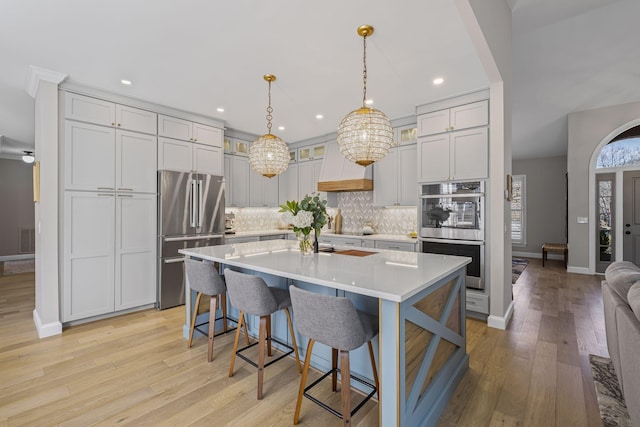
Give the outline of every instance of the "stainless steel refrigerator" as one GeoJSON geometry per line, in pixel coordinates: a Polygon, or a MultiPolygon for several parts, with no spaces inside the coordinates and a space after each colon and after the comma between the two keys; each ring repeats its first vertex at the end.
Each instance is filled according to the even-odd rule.
{"type": "Polygon", "coordinates": [[[158,297],[157,308],[164,309],[180,305],[185,303],[185,284],[183,255],[178,253],[178,249],[224,244],[225,224],[225,182],[222,176],[163,170],[158,172],[158,216],[158,297]]]}

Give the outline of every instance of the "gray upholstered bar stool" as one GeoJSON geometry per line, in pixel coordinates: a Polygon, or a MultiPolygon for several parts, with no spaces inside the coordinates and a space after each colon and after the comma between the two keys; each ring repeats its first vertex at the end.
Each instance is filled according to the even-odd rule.
{"type": "MultiPolygon", "coordinates": [[[[195,325],[198,314],[201,297],[205,295],[210,297],[210,307],[208,325],[208,360],[210,363],[213,359],[213,349],[215,332],[215,321],[223,319],[223,333],[229,332],[228,325],[227,320],[236,321],[227,317],[226,290],[226,286],[224,278],[219,275],[218,271],[212,262],[201,261],[188,258],[184,259],[185,272],[191,289],[198,292],[195,303],[192,308],[193,314],[189,332],[188,349],[192,346],[193,335],[195,329],[204,334],[206,333],[198,328],[207,322],[195,325]],[[216,319],[215,314],[218,307],[218,301],[222,307],[222,317],[216,319]]],[[[249,342],[247,330],[245,326],[245,334],[247,342],[249,342]]]]}
{"type": "Polygon", "coordinates": [[[352,416],[377,392],[379,385],[376,365],[371,341],[378,333],[378,318],[355,309],[352,302],[347,298],[330,296],[314,293],[291,286],[290,291],[297,331],[309,338],[294,418],[294,424],[298,424],[303,395],[343,420],[343,425],[350,425],[352,416]],[[305,388],[313,346],[316,341],[326,345],[332,348],[332,369],[326,373],[309,386],[305,388]],[[313,387],[332,374],[332,389],[335,393],[337,386],[337,362],[338,350],[340,354],[341,392],[341,413],[307,393],[313,387]],[[349,357],[349,351],[355,350],[367,342],[375,384],[371,384],[350,374],[349,357]],[[351,410],[350,379],[353,379],[373,389],[355,409],[351,410]]]}
{"type": "Polygon", "coordinates": [[[291,306],[291,299],[287,290],[267,286],[263,279],[258,276],[237,272],[227,268],[225,274],[227,286],[231,303],[240,311],[238,328],[246,324],[244,318],[245,313],[260,317],[259,334],[258,341],[238,350],[239,328],[236,333],[229,372],[229,378],[233,375],[235,359],[236,354],[241,358],[258,369],[258,379],[257,400],[262,398],[264,368],[270,365],[294,352],[297,364],[298,372],[301,372],[299,357],[289,310],[291,306]],[[291,346],[271,336],[271,314],[280,310],[285,311],[292,342],[291,346]],[[267,347],[268,356],[272,356],[271,341],[273,341],[290,350],[279,357],[265,364],[265,347],[267,347]],[[240,353],[253,345],[258,345],[258,360],[257,364],[240,353]]]}

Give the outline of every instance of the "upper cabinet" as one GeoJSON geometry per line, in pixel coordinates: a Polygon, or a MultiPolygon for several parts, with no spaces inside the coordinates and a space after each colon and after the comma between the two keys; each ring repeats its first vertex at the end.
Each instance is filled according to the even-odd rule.
{"type": "Polygon", "coordinates": [[[251,169],[250,168],[249,177],[249,206],[256,207],[278,207],[279,176],[277,176],[270,178],[265,177],[251,169]]]}
{"type": "Polygon", "coordinates": [[[303,162],[301,161],[306,161],[322,159],[324,157],[326,148],[325,143],[311,146],[303,147],[298,149],[298,161],[303,162]]]}
{"type": "Polygon", "coordinates": [[[222,129],[173,117],[162,115],[158,115],[158,135],[163,137],[194,142],[201,144],[223,148],[223,133],[222,129]]]}
{"type": "Polygon", "coordinates": [[[157,131],[157,117],[156,113],[89,97],[68,92],[65,92],[65,118],[67,119],[120,129],[156,135],[157,131]]]}
{"type": "Polygon", "coordinates": [[[394,127],[394,139],[397,146],[417,143],[417,125],[407,125],[405,126],[394,127]]]}
{"type": "Polygon", "coordinates": [[[170,170],[188,172],[195,172],[222,176],[224,173],[224,164],[222,148],[199,144],[167,138],[158,137],[158,155],[157,162],[159,170],[170,170]]]}
{"type": "Polygon", "coordinates": [[[432,135],[447,132],[488,125],[489,120],[488,109],[488,101],[484,100],[467,104],[420,115],[418,116],[417,133],[418,136],[432,135]]]}
{"type": "Polygon", "coordinates": [[[224,138],[224,150],[225,154],[230,154],[242,156],[248,156],[249,146],[249,142],[232,138],[224,138]]]}
{"type": "Polygon", "coordinates": [[[374,206],[416,206],[418,190],[417,185],[417,149],[415,144],[409,144],[392,148],[383,159],[375,163],[373,168],[374,179],[373,202],[374,206]]]}

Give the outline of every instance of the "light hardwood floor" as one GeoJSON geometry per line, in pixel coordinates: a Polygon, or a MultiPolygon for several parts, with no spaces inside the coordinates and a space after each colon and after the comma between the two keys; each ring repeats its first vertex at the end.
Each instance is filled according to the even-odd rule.
{"type": "MultiPolygon", "coordinates": [[[[206,340],[200,336],[189,351],[181,334],[184,317],[184,307],[161,311],[149,310],[68,328],[59,336],[39,340],[33,326],[34,276],[28,273],[0,277],[0,426],[26,425],[33,426],[139,425],[278,426],[292,424],[299,379],[292,358],[276,363],[265,370],[265,395],[262,401],[255,400],[256,370],[243,361],[237,360],[235,375],[228,379],[227,373],[233,334],[216,337],[213,363],[206,363],[206,340]]],[[[442,416],[440,425],[601,426],[588,361],[588,353],[607,355],[600,289],[601,277],[567,274],[559,261],[551,261],[543,270],[539,260],[532,260],[514,287],[515,313],[507,331],[495,330],[476,320],[467,320],[470,368],[442,416]]],[[[305,399],[303,405],[300,425],[315,426],[341,425],[338,419],[305,399]]],[[[377,426],[378,406],[370,401],[352,420],[355,426],[377,426]]],[[[339,409],[339,393],[332,396],[328,387],[319,391],[323,397],[333,397],[339,409]]]]}

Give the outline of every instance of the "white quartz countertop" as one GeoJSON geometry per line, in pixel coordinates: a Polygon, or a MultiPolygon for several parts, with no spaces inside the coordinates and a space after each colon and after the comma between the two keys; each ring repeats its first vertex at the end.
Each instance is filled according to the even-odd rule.
{"type": "MultiPolygon", "coordinates": [[[[178,250],[185,255],[278,276],[325,286],[354,293],[397,302],[402,302],[433,284],[454,271],[470,263],[472,258],[454,256],[362,248],[356,250],[374,254],[362,257],[323,252],[310,255],[300,255],[297,240],[272,240],[267,241],[231,244],[178,250]]],[[[350,251],[355,248],[343,248],[350,251]]]]}
{"type": "MultiPolygon", "coordinates": [[[[373,234],[369,235],[347,234],[337,234],[330,232],[322,232],[320,237],[337,238],[350,238],[368,240],[375,240],[397,242],[417,243],[417,238],[412,238],[406,235],[388,234],[373,234]]],[[[291,230],[272,229],[266,230],[258,230],[238,232],[231,234],[224,235],[226,239],[240,238],[245,237],[252,237],[269,236],[287,234],[294,234],[291,230]]]]}

